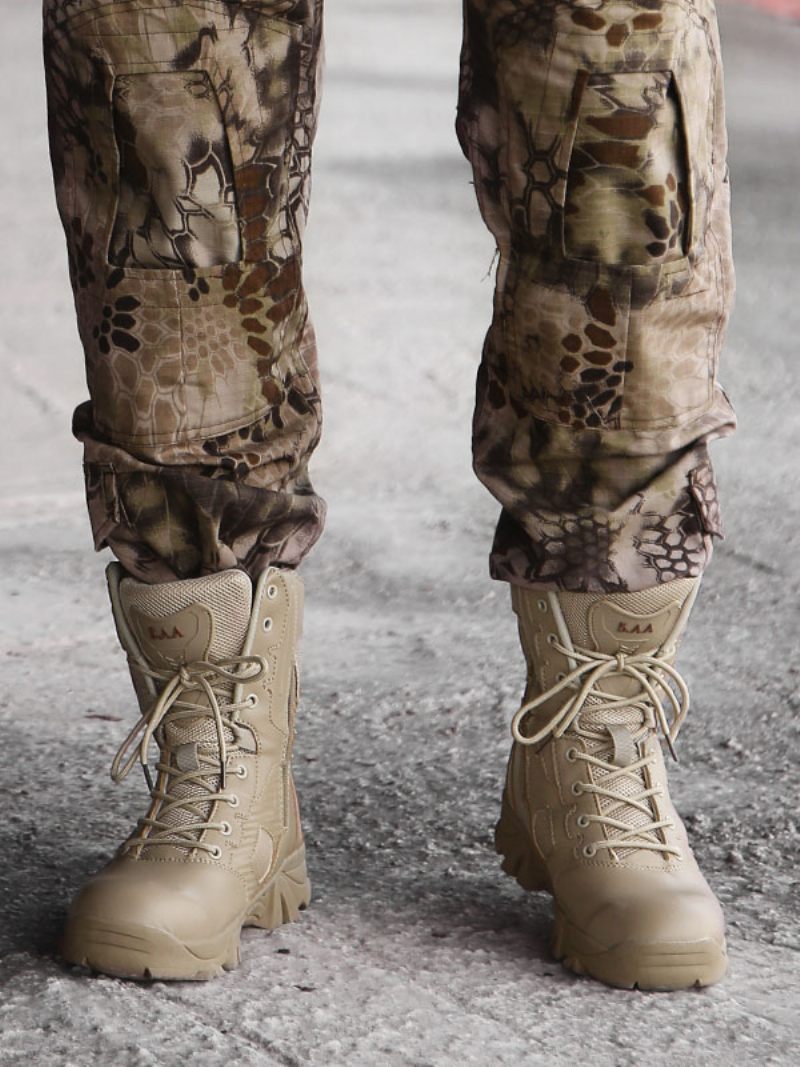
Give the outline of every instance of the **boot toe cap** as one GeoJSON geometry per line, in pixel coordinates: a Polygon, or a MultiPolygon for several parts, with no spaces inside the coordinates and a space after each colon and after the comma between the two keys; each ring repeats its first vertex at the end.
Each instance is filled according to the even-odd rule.
{"type": "Polygon", "coordinates": [[[236,920],[243,907],[244,891],[233,872],[205,863],[167,864],[128,859],[116,859],[85,884],[71,904],[60,949],[67,963],[89,966],[95,970],[122,977],[143,978],[206,978],[237,962],[240,923],[236,920]]]}
{"type": "Polygon", "coordinates": [[[708,985],[719,980],[727,968],[723,914],[718,902],[704,881],[692,877],[690,885],[680,875],[671,881],[661,876],[650,881],[640,870],[632,879],[629,872],[611,885],[607,874],[602,885],[573,884],[571,891],[560,895],[553,949],[577,973],[587,973],[609,984],[629,988],[636,986],[643,989],[674,989],[708,985]]]}
{"type": "Polygon", "coordinates": [[[699,942],[709,939],[724,941],[724,920],[720,906],[710,891],[694,890],[683,890],[679,892],[645,896],[632,892],[602,903],[589,911],[585,925],[586,932],[600,944],[608,946],[622,941],[640,944],[666,944],[699,942]]]}

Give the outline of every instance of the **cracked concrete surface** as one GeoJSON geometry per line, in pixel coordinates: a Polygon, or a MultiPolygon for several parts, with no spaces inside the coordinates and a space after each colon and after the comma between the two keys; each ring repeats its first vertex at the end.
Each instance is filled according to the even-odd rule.
{"type": "Polygon", "coordinates": [[[798,678],[797,437],[800,231],[795,223],[800,146],[796,77],[800,27],[736,7],[724,6],[739,297],[722,375],[741,416],[740,434],[716,448],[729,529],[707,578],[682,659],[694,696],[671,779],[701,862],[725,905],[730,928],[731,976],[712,990],[660,996],[614,991],[564,973],[548,955],[549,900],[525,894],[501,873],[490,840],[522,670],[506,589],[485,576],[495,506],[470,474],[469,421],[474,372],[490,309],[492,254],[452,132],[459,30],[456,0],[339,0],[329,5],[329,62],[307,255],[308,279],[322,350],[328,425],[314,473],[331,506],[328,533],[305,567],[308,601],[297,771],[316,900],[300,922],[271,934],[245,933],[241,968],[213,984],[135,985],[66,971],[53,953],[68,896],[129,829],[143,797],[140,781],[113,788],[106,771],[134,709],[107,608],[100,557],[92,556],[82,502],[78,445],[69,438],[69,415],[85,392],[63,250],[48,176],[37,5],[3,2],[7,53],[2,87],[2,368],[3,483],[0,490],[3,686],[0,702],[3,823],[0,829],[0,1063],[48,1065],[275,1065],[386,1067],[595,1064],[599,1067],[787,1065],[798,1061],[797,745],[798,678]]]}

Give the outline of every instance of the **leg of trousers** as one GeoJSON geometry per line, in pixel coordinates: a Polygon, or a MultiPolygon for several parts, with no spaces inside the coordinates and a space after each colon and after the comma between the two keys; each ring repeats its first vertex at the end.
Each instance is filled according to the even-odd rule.
{"type": "Polygon", "coordinates": [[[722,76],[713,0],[467,0],[457,131],[472,168],[480,210],[498,245],[494,314],[479,373],[474,428],[474,470],[503,507],[490,562],[493,576],[518,584],[586,591],[636,590],[702,572],[721,529],[708,441],[733,431],[734,414],[716,379],[718,358],[733,294],[722,76]]]}
{"type": "Polygon", "coordinates": [[[50,143],[58,206],[67,237],[69,264],[91,400],[76,410],[73,430],[84,445],[88,503],[96,546],[109,545],[129,572],[146,581],[164,581],[241,565],[254,576],[273,562],[296,565],[321,533],[325,507],[308,482],[307,465],[321,428],[315,341],[301,281],[301,241],[308,200],[311,149],[317,113],[317,74],[321,53],[322,0],[44,0],[45,47],[50,143]]]}
{"type": "MultiPolygon", "coordinates": [[[[716,381],[717,360],[733,290],[719,49],[711,0],[641,0],[629,4],[599,0],[466,0],[458,133],[474,171],[479,204],[499,250],[494,316],[479,374],[474,430],[476,472],[503,507],[492,557],[492,574],[517,583],[575,589],[635,589],[702,571],[720,526],[707,442],[733,429],[733,414],[716,381]]],[[[321,50],[321,0],[45,0],[45,47],[51,151],[91,399],[76,411],[74,431],[84,444],[87,492],[96,545],[109,545],[130,572],[151,582],[237,566],[255,575],[270,563],[297,564],[321,533],[325,507],[311,488],[306,468],[321,429],[316,350],[302,287],[301,256],[321,50]]]]}

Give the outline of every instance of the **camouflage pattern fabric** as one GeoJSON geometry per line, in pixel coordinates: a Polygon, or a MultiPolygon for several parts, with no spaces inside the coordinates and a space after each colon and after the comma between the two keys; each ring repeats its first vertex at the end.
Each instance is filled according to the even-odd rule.
{"type": "Polygon", "coordinates": [[[480,209],[499,251],[494,310],[478,377],[474,432],[474,470],[503,507],[490,562],[493,576],[519,584],[573,590],[636,590],[703,571],[721,527],[707,442],[734,430],[734,414],[716,379],[718,359],[733,291],[722,77],[715,13],[711,0],[466,0],[457,133],[472,167],[480,209]]]}
{"type": "Polygon", "coordinates": [[[319,0],[191,0],[44,0],[45,49],[51,153],[59,211],[66,231],[71,275],[91,401],[76,410],[73,429],[84,444],[88,504],[97,547],[109,544],[129,572],[145,581],[171,580],[240,565],[255,576],[273,561],[296,565],[321,533],[325,505],[314,493],[307,474],[308,459],[319,438],[321,417],[315,342],[301,281],[301,240],[307,211],[311,152],[317,113],[322,6],[319,0]]]}
{"type": "MultiPolygon", "coordinates": [[[[714,12],[710,0],[466,0],[457,134],[474,170],[479,206],[500,250],[495,305],[479,375],[474,430],[475,469],[503,507],[492,556],[492,574],[512,582],[569,589],[634,589],[701,573],[721,528],[707,441],[733,431],[734,415],[717,382],[717,360],[733,291],[720,60],[714,12]]],[[[146,581],[172,580],[239,565],[255,576],[269,563],[297,564],[320,535],[325,507],[308,482],[307,463],[320,435],[320,409],[315,342],[302,287],[301,259],[321,49],[322,0],[45,0],[45,47],[52,161],[92,399],[76,411],[74,431],[84,443],[87,492],[96,545],[110,545],[129,572],[146,581]]]]}

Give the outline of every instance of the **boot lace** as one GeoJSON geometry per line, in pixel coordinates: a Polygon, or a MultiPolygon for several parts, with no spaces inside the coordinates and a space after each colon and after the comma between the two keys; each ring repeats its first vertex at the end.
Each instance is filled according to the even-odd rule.
{"type": "Polygon", "coordinates": [[[578,815],[577,823],[584,828],[595,822],[607,828],[605,837],[583,848],[585,857],[593,856],[597,850],[651,850],[680,857],[680,849],[664,842],[660,832],[673,826],[672,820],[655,818],[650,799],[663,793],[659,787],[646,787],[645,769],[654,763],[653,757],[634,758],[638,744],[655,726],[664,737],[673,759],[677,760],[674,744],[690,706],[688,686],[677,670],[662,657],[650,652],[608,654],[578,647],[565,648],[552,634],[549,640],[551,646],[578,665],[568,674],[560,678],[551,688],[522,705],[512,720],[512,733],[517,743],[528,746],[571,732],[588,740],[595,748],[595,753],[573,748],[566,753],[568,760],[581,760],[595,769],[594,781],[574,783],[573,794],[596,794],[600,813],[578,815]],[[524,719],[554,696],[569,694],[564,702],[546,723],[529,736],[521,733],[524,719]],[[619,696],[602,691],[600,684],[609,675],[632,677],[640,689],[634,696],[619,696]],[[619,727],[599,720],[622,710],[639,715],[639,727],[632,735],[624,724],[619,727]],[[619,729],[629,751],[618,759],[619,729]],[[611,740],[613,751],[607,755],[603,750],[611,740]]]}
{"type": "Polygon", "coordinates": [[[199,839],[206,830],[227,831],[228,823],[210,820],[205,816],[212,802],[226,802],[234,806],[239,802],[234,794],[227,792],[227,764],[230,748],[236,745],[236,720],[239,712],[253,703],[249,699],[236,703],[226,698],[235,685],[260,678],[268,667],[262,657],[245,656],[225,659],[215,662],[199,661],[181,666],[177,672],[161,671],[139,664],[135,668],[163,685],[150,710],[143,714],[122,743],[112,763],[111,778],[118,783],[124,780],[137,762],[141,764],[152,799],[157,802],[154,815],[140,818],[136,833],[122,845],[123,851],[157,845],[171,845],[218,854],[218,847],[199,839]],[[166,727],[190,720],[211,719],[215,741],[206,743],[207,752],[196,747],[196,767],[184,770],[163,755],[174,746],[166,742],[166,727]],[[155,736],[162,757],[156,765],[159,775],[154,784],[148,764],[148,749],[155,736]],[[181,823],[178,827],[167,817],[180,812],[181,823]],[[205,704],[191,699],[192,693],[205,696],[205,704]],[[177,787],[183,787],[181,796],[176,796],[177,787]]]}

